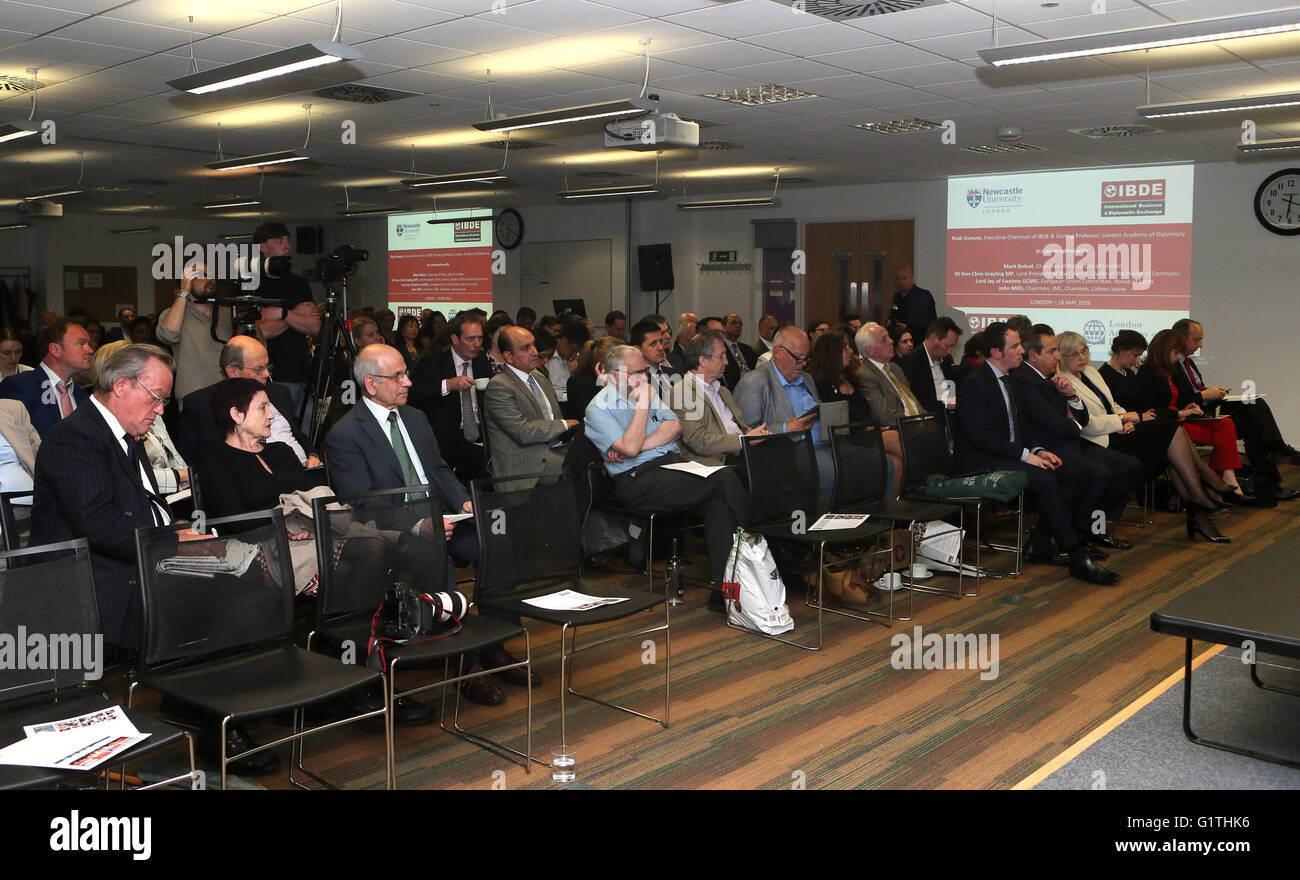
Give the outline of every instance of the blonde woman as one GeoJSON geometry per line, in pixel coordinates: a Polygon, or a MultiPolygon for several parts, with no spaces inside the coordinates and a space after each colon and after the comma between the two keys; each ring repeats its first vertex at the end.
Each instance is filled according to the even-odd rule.
{"type": "Polygon", "coordinates": [[[1067,330],[1059,335],[1060,371],[1069,378],[1088,412],[1088,422],[1082,429],[1082,436],[1093,443],[1135,456],[1142,461],[1147,480],[1152,480],[1168,468],[1173,483],[1188,511],[1187,527],[1189,540],[1199,533],[1215,544],[1231,541],[1219,532],[1209,513],[1221,504],[1211,493],[1212,488],[1228,489],[1202,461],[1179,422],[1126,410],[1116,402],[1112,392],[1098,370],[1091,365],[1088,344],[1080,334],[1067,330]]]}
{"type": "MultiPolygon", "coordinates": [[[[151,468],[160,494],[166,496],[174,494],[189,486],[189,467],[176,448],[170,437],[163,419],[157,418],[143,439],[144,447],[149,458],[151,468]]],[[[128,343],[122,339],[107,344],[95,352],[89,372],[93,378],[107,358],[128,343]]]]}

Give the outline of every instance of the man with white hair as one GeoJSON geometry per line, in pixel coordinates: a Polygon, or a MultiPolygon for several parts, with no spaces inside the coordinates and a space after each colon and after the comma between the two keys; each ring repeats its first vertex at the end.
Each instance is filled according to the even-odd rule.
{"type": "Polygon", "coordinates": [[[646,360],[637,348],[622,344],[614,348],[604,361],[609,383],[592,400],[585,412],[586,435],[605,459],[605,467],[613,479],[616,499],[627,508],[660,511],[691,510],[704,520],[714,588],[709,609],[723,611],[721,589],[735,529],[746,515],[747,494],[732,468],[720,470],[705,478],[662,467],[684,461],[677,443],[683,429],[675,414],[656,394],[652,383],[648,381],[646,360]]]}
{"type": "MultiPolygon", "coordinates": [[[[211,384],[213,372],[217,367],[224,342],[213,339],[210,330],[213,305],[208,301],[217,294],[217,283],[201,262],[186,266],[173,304],[159,315],[156,331],[158,339],[173,349],[176,367],[175,398],[183,403],[188,395],[211,384]]],[[[220,340],[229,340],[233,334],[228,310],[221,310],[218,315],[217,334],[220,340]]]]}

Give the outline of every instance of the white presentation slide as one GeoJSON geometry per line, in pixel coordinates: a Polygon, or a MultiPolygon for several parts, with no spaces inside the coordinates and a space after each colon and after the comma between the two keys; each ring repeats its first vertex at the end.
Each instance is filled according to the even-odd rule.
{"type": "Polygon", "coordinates": [[[1015,314],[1025,314],[1036,323],[1048,323],[1059,333],[1071,329],[1085,336],[1095,359],[1108,357],[1111,342],[1119,329],[1135,329],[1149,339],[1189,313],[1193,204],[1193,168],[1192,164],[1111,168],[949,178],[946,302],[967,314],[973,330],[1015,314]]]}
{"type": "Polygon", "coordinates": [[[418,314],[425,308],[441,311],[449,321],[460,311],[477,306],[491,312],[493,291],[492,260],[493,229],[490,209],[465,209],[461,210],[400,214],[388,216],[388,305],[399,317],[408,313],[418,314]]]}

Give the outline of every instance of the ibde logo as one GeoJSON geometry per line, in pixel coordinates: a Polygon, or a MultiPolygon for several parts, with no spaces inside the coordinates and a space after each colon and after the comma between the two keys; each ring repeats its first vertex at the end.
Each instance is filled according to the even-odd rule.
{"type": "Polygon", "coordinates": [[[1105,339],[1106,329],[1104,323],[1099,320],[1094,319],[1085,323],[1083,330],[1083,334],[1086,341],[1091,344],[1099,344],[1104,343],[1105,339]]]}
{"type": "Polygon", "coordinates": [[[980,189],[969,189],[966,196],[966,200],[969,206],[972,208],[978,207],[982,200],[982,193],[980,189]]]}

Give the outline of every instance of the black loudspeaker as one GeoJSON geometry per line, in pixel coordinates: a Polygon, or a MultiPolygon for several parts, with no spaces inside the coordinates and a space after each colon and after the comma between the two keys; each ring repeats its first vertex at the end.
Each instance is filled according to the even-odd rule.
{"type": "Polygon", "coordinates": [[[641,290],[645,292],[675,290],[675,281],[670,244],[643,245],[638,247],[638,259],[641,290]]]}
{"type": "Polygon", "coordinates": [[[323,226],[297,226],[295,234],[296,250],[297,254],[316,254],[323,251],[323,226]]]}

